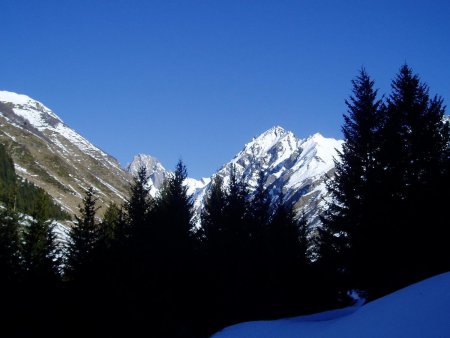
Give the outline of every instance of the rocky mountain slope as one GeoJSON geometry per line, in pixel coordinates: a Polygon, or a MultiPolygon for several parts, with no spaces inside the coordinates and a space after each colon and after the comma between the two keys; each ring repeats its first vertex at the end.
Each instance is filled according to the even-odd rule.
{"type": "Polygon", "coordinates": [[[120,203],[124,201],[127,195],[130,178],[115,159],[96,147],[69,127],[53,112],[41,103],[27,96],[5,91],[0,91],[0,142],[6,146],[16,164],[16,170],[19,175],[41,187],[51,194],[58,203],[69,213],[75,213],[86,188],[92,186],[98,190],[99,202],[103,204],[113,201],[120,203]]]}
{"type": "MultiPolygon", "coordinates": [[[[170,174],[158,160],[151,156],[142,154],[136,156],[125,171],[115,159],[95,146],[68,126],[53,112],[41,103],[27,96],[0,90],[0,142],[6,146],[15,161],[17,174],[45,189],[70,213],[75,213],[86,188],[92,186],[98,190],[99,203],[103,205],[113,201],[120,204],[126,200],[131,177],[142,164],[147,168],[151,195],[156,196],[163,182],[170,174]]],[[[188,192],[194,196],[196,212],[200,213],[212,178],[216,175],[222,176],[226,185],[233,165],[236,169],[239,177],[249,184],[250,190],[254,190],[260,170],[264,173],[264,185],[269,191],[274,204],[282,190],[286,203],[293,206],[299,216],[303,211],[313,223],[318,223],[318,217],[324,207],[324,199],[326,192],[324,180],[328,175],[332,175],[334,166],[333,159],[337,154],[335,149],[341,149],[342,141],[324,137],[317,133],[305,139],[299,139],[293,133],[276,126],[251,140],[237,155],[210,178],[199,180],[189,178],[186,183],[188,187],[188,192]]]]}
{"type": "MultiPolygon", "coordinates": [[[[333,158],[337,156],[336,150],[340,150],[342,146],[342,141],[324,137],[319,134],[315,134],[305,139],[298,139],[293,133],[276,126],[260,135],[245,145],[242,151],[210,178],[200,180],[188,179],[187,184],[190,193],[194,195],[195,205],[198,214],[201,210],[205,196],[210,186],[211,179],[216,175],[222,176],[226,185],[228,181],[233,164],[239,177],[249,184],[251,192],[255,187],[260,170],[264,173],[264,185],[268,189],[274,204],[282,190],[286,203],[293,206],[298,216],[304,211],[313,224],[318,224],[319,216],[325,206],[324,199],[326,195],[325,180],[327,176],[333,174],[334,165],[333,158]]],[[[164,169],[160,162],[148,155],[137,155],[127,170],[133,174],[140,165],[145,165],[150,175],[149,183],[153,196],[157,193],[163,178],[167,177],[169,172],[164,169]]]]}

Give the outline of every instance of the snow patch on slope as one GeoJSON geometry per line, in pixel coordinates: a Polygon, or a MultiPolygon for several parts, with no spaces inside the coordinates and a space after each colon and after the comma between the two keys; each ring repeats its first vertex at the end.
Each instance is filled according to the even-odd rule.
{"type": "MultiPolygon", "coordinates": [[[[64,153],[69,154],[68,150],[56,136],[61,136],[84,152],[97,159],[109,161],[108,155],[96,147],[83,137],[70,128],[54,113],[42,103],[24,95],[6,91],[0,91],[0,101],[9,104],[15,115],[19,116],[25,120],[33,127],[39,131],[44,133],[51,138],[52,142],[60,148],[64,153]]],[[[109,164],[116,166],[113,162],[109,164]]]]}
{"type": "Polygon", "coordinates": [[[450,337],[450,272],[448,272],[431,278],[398,291],[360,307],[358,306],[306,316],[270,321],[251,322],[239,324],[227,328],[213,336],[213,338],[296,338],[300,337],[311,338],[345,338],[349,337],[368,338],[382,337],[387,338],[397,338],[450,337]]]}

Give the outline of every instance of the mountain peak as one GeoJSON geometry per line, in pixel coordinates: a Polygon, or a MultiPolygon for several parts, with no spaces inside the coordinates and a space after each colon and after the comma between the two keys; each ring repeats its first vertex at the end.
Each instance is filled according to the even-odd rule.
{"type": "Polygon", "coordinates": [[[0,90],[0,101],[5,102],[9,102],[17,104],[22,104],[20,105],[28,104],[31,102],[36,102],[38,101],[34,100],[28,96],[23,94],[19,94],[14,92],[0,90]]]}
{"type": "Polygon", "coordinates": [[[47,107],[43,103],[36,100],[24,94],[20,94],[13,92],[0,90],[0,102],[4,102],[11,103],[15,105],[24,106],[30,106],[33,108],[46,113],[50,115],[55,118],[59,118],[47,107]]]}
{"type": "Polygon", "coordinates": [[[261,139],[269,137],[281,137],[285,135],[290,132],[286,131],[283,127],[276,125],[278,126],[274,126],[261,134],[254,139],[261,139]]]}
{"type": "Polygon", "coordinates": [[[251,142],[247,143],[244,149],[252,148],[256,147],[263,151],[266,151],[287,137],[294,139],[295,137],[292,132],[288,131],[283,128],[279,126],[275,126],[264,132],[258,136],[253,138],[251,142]]]}
{"type": "Polygon", "coordinates": [[[282,134],[286,132],[286,130],[282,127],[278,125],[274,126],[267,131],[267,132],[272,133],[282,134]]]}
{"type": "Polygon", "coordinates": [[[8,91],[0,91],[0,102],[12,104],[12,108],[14,108],[14,113],[28,121],[33,126],[40,130],[45,129],[50,126],[54,127],[59,124],[64,122],[52,111],[42,103],[26,95],[8,91]]]}
{"type": "Polygon", "coordinates": [[[309,139],[317,140],[321,140],[325,138],[323,135],[318,132],[315,133],[308,138],[309,139]]]}
{"type": "Polygon", "coordinates": [[[143,166],[146,168],[148,174],[152,174],[156,171],[165,171],[165,170],[160,161],[156,158],[150,155],[141,153],[139,154],[134,156],[134,157],[131,163],[127,166],[126,170],[130,173],[134,175],[138,172],[139,168],[143,166]]]}

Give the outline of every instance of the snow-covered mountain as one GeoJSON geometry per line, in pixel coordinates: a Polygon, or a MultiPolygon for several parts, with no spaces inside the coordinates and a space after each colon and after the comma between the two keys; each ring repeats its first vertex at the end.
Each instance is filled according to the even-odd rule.
{"type": "MultiPolygon", "coordinates": [[[[196,212],[199,213],[213,177],[218,174],[223,177],[225,186],[228,183],[232,166],[235,167],[239,178],[244,180],[248,184],[251,191],[255,188],[260,170],[264,173],[264,184],[272,197],[272,202],[275,203],[282,190],[286,203],[293,206],[298,214],[304,212],[311,219],[313,224],[317,224],[319,215],[324,207],[323,197],[326,193],[324,181],[327,175],[331,175],[334,168],[333,158],[338,156],[336,150],[340,150],[343,142],[330,138],[326,138],[317,133],[305,139],[299,139],[291,132],[287,131],[281,127],[276,126],[253,139],[229,162],[210,178],[200,180],[188,179],[186,183],[189,188],[189,193],[194,194],[196,212]]],[[[145,165],[150,175],[149,183],[153,196],[157,193],[163,178],[169,175],[160,162],[148,155],[137,155],[129,167],[130,173],[135,173],[139,165],[145,165]]]]}
{"type": "MultiPolygon", "coordinates": [[[[126,168],[127,172],[134,176],[136,175],[140,167],[144,166],[146,168],[147,174],[149,177],[148,182],[148,186],[152,197],[156,196],[164,181],[166,179],[170,176],[171,172],[165,169],[159,160],[149,155],[143,154],[139,154],[134,156],[133,160],[126,168]]],[[[210,181],[210,179],[206,178],[199,180],[191,178],[187,178],[185,183],[188,188],[188,194],[196,196],[200,192],[201,192],[210,181]]]]}
{"type": "Polygon", "coordinates": [[[107,203],[114,201],[119,203],[124,201],[128,192],[129,175],[122,170],[118,161],[95,146],[68,126],[52,111],[43,104],[25,95],[0,90],[0,141],[8,148],[15,162],[17,174],[45,189],[70,213],[75,213],[84,191],[87,187],[92,186],[97,190],[100,202],[107,203]]]}
{"type": "Polygon", "coordinates": [[[136,175],[140,167],[146,167],[147,175],[149,176],[148,185],[150,189],[150,193],[152,197],[155,197],[165,179],[169,177],[169,173],[163,166],[159,160],[149,155],[143,154],[139,154],[133,157],[133,161],[127,166],[126,171],[133,175],[136,175]]]}
{"type": "MultiPolygon", "coordinates": [[[[84,190],[89,186],[96,188],[101,204],[112,202],[122,203],[127,198],[131,175],[135,174],[140,166],[145,166],[150,177],[148,182],[152,196],[156,196],[163,181],[171,174],[155,157],[141,154],[136,156],[124,171],[115,159],[95,146],[68,126],[52,111],[43,104],[27,96],[0,90],[0,140],[9,150],[16,164],[16,170],[19,175],[33,182],[47,191],[70,213],[76,212],[84,190]]],[[[323,198],[326,192],[324,181],[327,175],[331,175],[334,167],[333,159],[336,155],[336,149],[341,149],[342,141],[324,137],[317,133],[305,139],[299,139],[291,132],[276,126],[254,138],[230,161],[211,177],[198,180],[191,178],[186,180],[189,194],[194,196],[194,205],[198,215],[201,210],[212,179],[216,175],[222,176],[226,185],[229,179],[231,168],[235,166],[238,176],[248,183],[250,190],[254,190],[260,170],[264,173],[264,184],[271,194],[273,204],[282,190],[286,203],[294,207],[297,213],[305,212],[314,225],[318,221],[318,217],[324,206],[323,198]]]]}
{"type": "Polygon", "coordinates": [[[264,173],[264,186],[268,189],[274,204],[282,190],[286,204],[293,206],[298,215],[304,211],[312,223],[317,223],[319,214],[324,206],[323,198],[326,194],[325,181],[327,175],[331,175],[334,168],[333,158],[337,156],[337,150],[341,150],[343,141],[327,138],[317,133],[305,139],[299,139],[291,132],[277,126],[263,133],[244,146],[243,150],[235,156],[235,158],[221,168],[217,174],[223,176],[225,184],[228,181],[233,164],[240,178],[247,182],[251,191],[255,188],[260,170],[264,173]]]}

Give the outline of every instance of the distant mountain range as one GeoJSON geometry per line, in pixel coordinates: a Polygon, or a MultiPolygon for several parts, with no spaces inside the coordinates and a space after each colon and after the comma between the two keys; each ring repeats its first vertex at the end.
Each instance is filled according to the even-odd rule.
{"type": "MultiPolygon", "coordinates": [[[[264,174],[264,185],[272,198],[272,203],[276,202],[282,190],[286,203],[293,206],[297,214],[304,212],[313,224],[318,224],[318,217],[325,207],[324,199],[326,195],[325,178],[333,174],[334,164],[333,158],[337,156],[336,150],[341,150],[343,141],[327,138],[317,133],[305,139],[299,139],[291,132],[277,126],[272,128],[255,138],[244,146],[243,150],[239,153],[210,178],[205,178],[201,180],[187,179],[188,192],[194,195],[195,207],[198,214],[203,206],[203,200],[210,186],[212,178],[216,175],[222,176],[225,185],[228,183],[232,166],[235,166],[238,176],[248,184],[252,193],[256,187],[258,176],[261,170],[264,174]]],[[[145,166],[150,175],[149,184],[152,194],[156,195],[164,179],[170,174],[157,159],[149,155],[140,154],[136,156],[131,164],[127,167],[127,171],[134,175],[140,166],[145,166]]]]}
{"type": "MultiPolygon", "coordinates": [[[[170,174],[156,158],[144,154],[136,155],[127,168],[122,169],[116,159],[102,151],[65,124],[58,116],[41,103],[27,96],[0,90],[0,140],[10,152],[15,162],[17,174],[48,191],[63,208],[72,213],[76,212],[84,190],[90,185],[99,191],[98,195],[101,203],[121,203],[126,200],[131,177],[141,165],[145,166],[149,175],[149,184],[151,196],[156,196],[163,182],[170,174]]],[[[264,173],[264,185],[268,189],[274,204],[282,190],[286,203],[294,207],[297,215],[304,211],[313,224],[318,224],[318,217],[323,210],[326,191],[324,182],[327,176],[333,174],[334,164],[333,160],[342,146],[343,141],[323,137],[318,133],[304,139],[299,139],[291,132],[277,126],[254,138],[229,162],[211,177],[198,180],[190,178],[185,181],[189,192],[194,196],[196,213],[200,213],[205,195],[209,189],[212,177],[219,175],[224,178],[224,184],[228,182],[232,165],[235,165],[239,177],[249,184],[251,192],[255,187],[260,170],[264,173]]]]}

